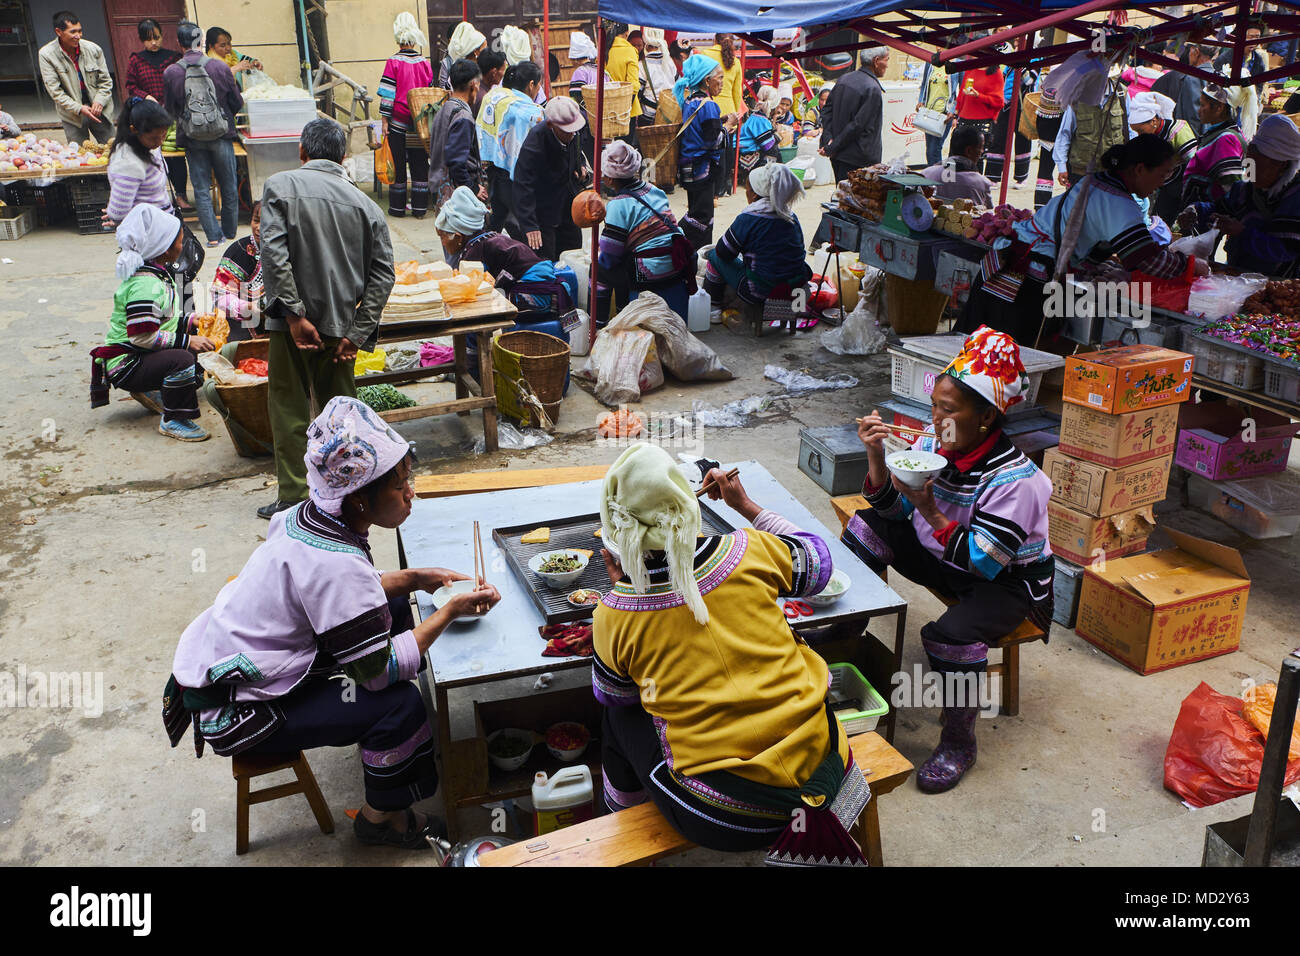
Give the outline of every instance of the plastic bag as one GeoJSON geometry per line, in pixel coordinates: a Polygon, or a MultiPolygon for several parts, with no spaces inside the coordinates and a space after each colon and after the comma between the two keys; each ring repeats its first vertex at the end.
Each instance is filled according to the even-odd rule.
{"type": "MultiPolygon", "coordinates": [[[[1253,688],[1243,695],[1243,714],[1262,735],[1267,736],[1276,700],[1277,686],[1275,682],[1267,682],[1253,688]]],[[[1300,716],[1293,727],[1288,753],[1288,761],[1300,760],[1300,716]]]]}
{"type": "Polygon", "coordinates": [[[410,344],[403,344],[391,347],[385,350],[386,354],[384,367],[386,371],[404,371],[420,367],[420,347],[410,344]]]}
{"type": "Polygon", "coordinates": [[[387,134],[375,154],[375,169],[377,178],[381,184],[390,186],[396,181],[396,170],[387,134]]]}
{"type": "Polygon", "coordinates": [[[777,382],[785,387],[789,394],[803,394],[815,391],[850,388],[858,385],[858,378],[845,374],[836,374],[825,380],[816,378],[808,374],[769,364],[765,366],[764,377],[777,382]]]}
{"type": "Polygon", "coordinates": [[[359,376],[367,373],[384,371],[385,363],[385,352],[381,347],[372,352],[358,350],[354,363],[354,376],[359,376]]]}
{"type": "Polygon", "coordinates": [[[710,408],[701,401],[693,402],[693,414],[696,421],[706,427],[741,427],[747,424],[749,417],[753,414],[764,410],[770,406],[772,401],[772,397],[755,395],[728,403],[717,409],[710,408]]]}
{"type": "MultiPolygon", "coordinates": [[[[1266,739],[1243,714],[1242,699],[1219,694],[1203,681],[1183,702],[1175,722],[1164,759],[1164,786],[1198,809],[1257,790],[1266,739]]],[[[1300,763],[1299,759],[1288,764],[1284,786],[1300,780],[1300,763]]]]}
{"type": "Polygon", "coordinates": [[[1186,312],[1193,281],[1195,277],[1194,263],[1190,258],[1184,275],[1176,279],[1170,279],[1154,276],[1141,271],[1136,271],[1131,274],[1131,282],[1137,283],[1151,306],[1177,312],[1186,312]]]}
{"type": "Polygon", "coordinates": [[[206,337],[212,341],[214,351],[220,350],[228,341],[230,328],[224,313],[218,310],[212,313],[199,313],[194,316],[196,334],[206,337]]]}
{"type": "Polygon", "coordinates": [[[658,354],[663,366],[678,379],[684,381],[722,381],[734,378],[733,374],[723,365],[715,352],[689,331],[679,315],[671,310],[660,296],[647,292],[641,294],[620,312],[619,319],[630,314],[632,322],[639,327],[647,329],[655,335],[658,354]]]}
{"type": "Polygon", "coordinates": [[[446,364],[454,360],[454,347],[426,341],[420,343],[419,352],[419,365],[426,368],[446,364]]]}
{"type": "Polygon", "coordinates": [[[664,380],[653,333],[624,322],[624,314],[620,314],[599,333],[586,363],[576,374],[581,377],[595,382],[595,397],[605,405],[616,406],[639,400],[642,394],[662,385],[664,380]]]}
{"type": "Polygon", "coordinates": [[[866,355],[879,353],[885,349],[888,339],[879,326],[876,311],[876,298],[863,296],[841,326],[821,333],[821,346],[836,354],[866,355]]]}
{"type": "MultiPolygon", "coordinates": [[[[539,429],[533,428],[518,429],[506,421],[498,421],[498,441],[499,449],[508,450],[524,450],[532,447],[549,444],[554,440],[554,437],[539,429]]],[[[484,437],[479,437],[475,442],[473,450],[475,454],[482,454],[487,450],[484,437]]]]}
{"type": "Polygon", "coordinates": [[[1177,252],[1207,260],[1209,259],[1217,243],[1220,233],[1219,229],[1215,228],[1201,234],[1181,237],[1169,244],[1170,251],[1177,252]]]}
{"type": "Polygon", "coordinates": [[[1217,275],[1198,278],[1192,283],[1186,309],[1189,314],[1203,315],[1212,318],[1234,315],[1240,311],[1247,298],[1263,289],[1267,284],[1267,278],[1256,273],[1237,276],[1217,275]]]}
{"type": "Polygon", "coordinates": [[[238,370],[229,360],[216,351],[198,353],[197,362],[222,385],[253,385],[262,384],[268,381],[265,377],[246,373],[238,370]]]}

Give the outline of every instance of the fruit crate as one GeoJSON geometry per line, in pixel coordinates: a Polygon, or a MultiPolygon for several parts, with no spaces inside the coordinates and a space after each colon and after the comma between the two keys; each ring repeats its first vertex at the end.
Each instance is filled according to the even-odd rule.
{"type": "Polygon", "coordinates": [[[60,224],[72,214],[73,209],[66,182],[57,182],[47,186],[34,186],[29,183],[15,182],[8,187],[8,202],[16,206],[29,207],[33,210],[36,225],[42,227],[60,224]]]}
{"type": "Polygon", "coordinates": [[[20,207],[6,207],[0,210],[0,240],[17,240],[34,228],[35,220],[35,213],[33,209],[20,207]]]}
{"type": "Polygon", "coordinates": [[[1286,402],[1295,403],[1300,402],[1300,371],[1269,363],[1264,366],[1264,393],[1269,396],[1278,398],[1286,402]]]}
{"type": "Polygon", "coordinates": [[[1214,380],[1248,391],[1257,391],[1265,385],[1264,361],[1260,358],[1193,329],[1184,329],[1182,350],[1194,356],[1194,372],[1214,380]]]}
{"type": "Polygon", "coordinates": [[[114,227],[105,225],[102,220],[103,212],[109,201],[111,190],[106,178],[96,176],[75,178],[69,181],[69,189],[79,234],[89,235],[112,232],[114,227]]]}

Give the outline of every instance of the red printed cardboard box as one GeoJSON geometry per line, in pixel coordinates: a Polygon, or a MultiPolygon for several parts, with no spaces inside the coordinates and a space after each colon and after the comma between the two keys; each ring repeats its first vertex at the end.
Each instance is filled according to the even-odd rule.
{"type": "Polygon", "coordinates": [[[1053,487],[1051,498],[1088,514],[1105,517],[1164,500],[1174,457],[1169,455],[1130,465],[1114,468],[1071,457],[1054,448],[1046,452],[1041,468],[1051,479],[1053,487]]]}
{"type": "Polygon", "coordinates": [[[1176,547],[1114,560],[1085,568],[1076,627],[1079,636],[1142,675],[1232,652],[1238,649],[1251,581],[1238,550],[1166,528],[1176,547]]]}
{"type": "Polygon", "coordinates": [[[1119,414],[1183,402],[1190,398],[1193,357],[1189,354],[1155,346],[1129,345],[1066,357],[1062,397],[1064,401],[1111,414],[1119,414]]]}
{"type": "Polygon", "coordinates": [[[1053,553],[1080,565],[1086,565],[1100,557],[1107,559],[1128,555],[1142,550],[1156,523],[1150,504],[1106,517],[1099,517],[1085,513],[1055,500],[1049,500],[1047,508],[1049,523],[1049,539],[1053,553]]]}
{"type": "Polygon", "coordinates": [[[1119,467],[1171,454],[1175,450],[1180,405],[1167,405],[1120,415],[1113,415],[1081,406],[1067,403],[1062,406],[1059,445],[1062,452],[1076,458],[1092,461],[1111,467],[1119,467]]]}

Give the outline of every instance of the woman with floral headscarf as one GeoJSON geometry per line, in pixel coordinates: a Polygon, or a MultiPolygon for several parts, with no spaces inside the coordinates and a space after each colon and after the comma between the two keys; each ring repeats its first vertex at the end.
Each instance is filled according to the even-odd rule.
{"type": "Polygon", "coordinates": [[[221,589],[214,604],[189,625],[180,639],[164,696],[163,720],[173,748],[191,726],[198,756],[209,743],[218,755],[292,753],[321,746],[360,746],[366,798],[353,824],[361,843],[428,850],[426,835],[439,829],[437,819],[411,810],[412,803],[433,797],[438,784],[432,733],[415,677],[425,666],[427,650],[453,619],[484,614],[501,599],[495,587],[480,580],[475,590],[457,594],[423,622],[415,626],[408,596],[415,590],[432,591],[468,576],[438,567],[381,572],[374,567],[368,535],[370,528],[397,528],[411,512],[411,447],[374,412],[355,398],[335,396],[306,431],[309,499],[273,517],[265,542],[255,550],[238,576],[221,589]]]}
{"type": "Polygon", "coordinates": [[[841,539],[872,571],[882,575],[890,566],[915,583],[934,589],[954,604],[920,630],[930,666],[944,678],[944,723],[939,746],[917,772],[918,787],[928,793],[940,792],[954,787],[977,758],[974,728],[981,701],[971,694],[986,671],[988,643],[1007,634],[1027,618],[1047,631],[1053,610],[1054,559],[1048,540],[1047,506],[1053,484],[1003,433],[1006,410],[1022,401],[1028,382],[1016,342],[1006,335],[981,326],[937,380],[932,397],[932,432],[916,440],[913,449],[941,454],[948,464],[919,490],[892,478],[885,464],[884,442],[892,432],[875,411],[860,421],[859,436],[867,450],[869,471],[863,492],[871,506],[854,514],[841,539]]]}
{"type": "Polygon", "coordinates": [[[1186,232],[1203,231],[1214,225],[1226,236],[1225,250],[1229,267],[1243,271],[1258,271],[1274,277],[1294,277],[1300,270],[1300,150],[1300,131],[1289,117],[1277,113],[1263,119],[1245,155],[1254,163],[1255,174],[1251,180],[1233,183],[1222,200],[1194,203],[1178,218],[1186,232]]]}
{"type": "Polygon", "coordinates": [[[605,709],[602,739],[602,772],[606,805],[616,811],[650,800],[687,839],[716,850],[736,851],[774,846],[770,861],[789,865],[798,856],[859,864],[863,857],[845,831],[866,803],[862,773],[854,766],[845,733],[827,706],[828,665],[793,633],[778,601],[821,592],[832,575],[831,555],[823,540],[750,500],[741,483],[715,468],[710,498],[720,498],[752,525],[727,534],[702,535],[698,500],[672,458],[659,447],[640,442],[624,452],[606,474],[600,502],[604,561],[615,584],[593,614],[593,690],[605,709]]]}

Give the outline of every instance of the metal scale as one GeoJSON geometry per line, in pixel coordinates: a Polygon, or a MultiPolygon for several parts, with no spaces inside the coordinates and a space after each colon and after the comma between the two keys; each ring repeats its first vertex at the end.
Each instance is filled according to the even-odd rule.
{"type": "Polygon", "coordinates": [[[933,209],[922,191],[922,187],[932,187],[936,184],[926,177],[916,174],[883,175],[881,179],[898,187],[889,191],[886,195],[881,224],[883,228],[914,239],[926,238],[934,217],[933,209]]]}

